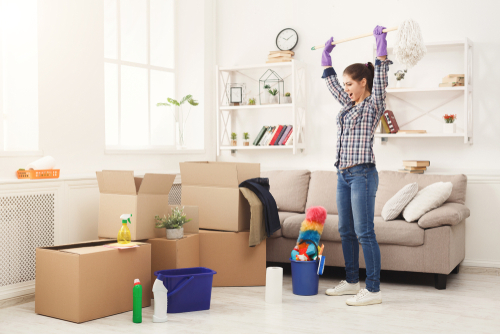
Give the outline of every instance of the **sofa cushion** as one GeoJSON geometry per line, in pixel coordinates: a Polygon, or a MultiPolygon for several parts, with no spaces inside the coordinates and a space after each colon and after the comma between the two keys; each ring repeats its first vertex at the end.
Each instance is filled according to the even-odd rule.
{"type": "Polygon", "coordinates": [[[408,203],[414,198],[418,191],[418,185],[415,181],[415,183],[411,183],[405,186],[395,194],[392,198],[387,201],[382,210],[381,214],[382,218],[386,221],[396,219],[401,213],[408,203]]]}
{"type": "MultiPolygon", "coordinates": [[[[420,228],[417,224],[411,223],[401,220],[384,221],[381,216],[375,216],[374,220],[375,232],[378,244],[390,244],[408,246],[419,246],[424,244],[424,229],[420,228]]],[[[285,219],[282,228],[282,233],[285,238],[298,239],[301,223],[305,218],[305,214],[300,214],[285,219]]],[[[340,235],[338,231],[338,215],[328,215],[324,227],[321,240],[341,242],[340,235]]]]}
{"type": "Polygon", "coordinates": [[[325,208],[328,214],[338,214],[336,202],[337,180],[337,172],[333,171],[313,171],[311,173],[306,205],[306,209],[313,206],[321,206],[325,208]]]}
{"type": "Polygon", "coordinates": [[[439,207],[424,214],[418,221],[418,225],[422,228],[430,228],[447,225],[451,226],[456,225],[462,221],[470,216],[470,211],[465,205],[456,203],[445,203],[439,207]]]}
{"type": "Polygon", "coordinates": [[[261,172],[261,177],[269,178],[270,187],[270,191],[275,200],[280,211],[295,212],[304,213],[309,184],[310,176],[310,171],[306,170],[281,170],[279,171],[269,171],[261,172]]]}
{"type": "Polygon", "coordinates": [[[454,203],[465,204],[467,180],[467,176],[463,174],[451,175],[437,175],[415,174],[402,173],[394,171],[379,171],[379,186],[376,194],[375,207],[375,216],[380,216],[382,209],[386,202],[398,192],[401,188],[410,183],[417,182],[420,190],[433,183],[441,181],[444,182],[451,182],[453,185],[452,193],[445,203],[454,203]]]}
{"type": "MultiPolygon", "coordinates": [[[[290,212],[278,212],[280,223],[282,228],[285,219],[295,215],[298,215],[298,213],[290,212]]],[[[272,238],[277,238],[282,236],[282,229],[280,229],[272,234],[271,237],[272,238]]]]}
{"type": "Polygon", "coordinates": [[[403,217],[408,222],[416,221],[427,212],[439,207],[449,198],[453,186],[451,182],[436,182],[420,190],[411,201],[403,210],[403,217]]]}

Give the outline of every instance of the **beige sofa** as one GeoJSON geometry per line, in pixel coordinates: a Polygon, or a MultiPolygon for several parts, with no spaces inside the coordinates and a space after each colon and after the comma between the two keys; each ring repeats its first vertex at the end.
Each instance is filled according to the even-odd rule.
{"type": "MultiPolygon", "coordinates": [[[[388,171],[379,171],[379,185],[376,197],[374,222],[376,236],[381,252],[381,269],[401,271],[429,273],[434,274],[436,289],[446,289],[447,274],[458,272],[458,266],[465,256],[465,219],[470,216],[470,211],[465,205],[467,179],[465,175],[438,175],[410,174],[388,171]],[[428,212],[416,222],[408,223],[400,215],[396,220],[384,221],[380,215],[384,204],[406,184],[417,182],[420,189],[437,181],[453,182],[453,190],[448,200],[440,207],[428,212]]],[[[274,171],[262,172],[260,176],[269,178],[271,192],[277,203],[282,227],[267,240],[267,262],[289,262],[290,254],[296,242],[301,224],[305,217],[305,210],[310,207],[319,205],[325,207],[328,214],[321,240],[325,245],[326,266],[345,267],[338,225],[338,214],[336,202],[337,173],[333,171],[318,171],[296,170],[294,171],[274,171]]],[[[365,268],[362,250],[360,246],[360,267],[365,268]]]]}

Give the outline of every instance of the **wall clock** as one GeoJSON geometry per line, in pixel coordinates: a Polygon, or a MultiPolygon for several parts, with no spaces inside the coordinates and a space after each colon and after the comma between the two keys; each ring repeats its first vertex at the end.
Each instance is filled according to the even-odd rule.
{"type": "Polygon", "coordinates": [[[292,50],[297,44],[298,42],[298,35],[297,33],[294,29],[288,28],[281,30],[276,39],[276,44],[279,50],[286,51],[292,50]]]}

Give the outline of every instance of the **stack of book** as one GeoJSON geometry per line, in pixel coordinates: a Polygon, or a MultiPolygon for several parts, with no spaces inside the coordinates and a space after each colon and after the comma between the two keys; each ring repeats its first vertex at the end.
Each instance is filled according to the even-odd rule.
{"type": "Polygon", "coordinates": [[[267,63],[287,62],[291,62],[292,60],[292,56],[294,56],[294,52],[292,51],[271,51],[266,62],[267,63]]]}
{"type": "Polygon", "coordinates": [[[263,126],[263,127],[256,137],[253,143],[254,146],[268,146],[289,145],[293,145],[293,139],[292,134],[293,130],[293,126],[289,125],[280,125],[276,126],[263,126]]]}
{"type": "Polygon", "coordinates": [[[439,84],[439,87],[447,87],[464,86],[464,74],[449,74],[442,79],[442,83],[439,84]]]}
{"type": "Polygon", "coordinates": [[[404,169],[400,169],[399,172],[405,173],[422,174],[424,173],[428,166],[430,166],[430,161],[409,160],[403,160],[403,163],[404,169]]]}

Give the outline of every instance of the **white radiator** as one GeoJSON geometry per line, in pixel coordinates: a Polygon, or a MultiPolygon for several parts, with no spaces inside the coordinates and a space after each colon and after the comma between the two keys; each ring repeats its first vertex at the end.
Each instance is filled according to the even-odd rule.
{"type": "Polygon", "coordinates": [[[54,245],[55,237],[55,193],[47,193],[45,194],[36,194],[13,196],[0,196],[0,287],[31,281],[35,279],[35,251],[37,247],[50,246],[54,245]]]}

